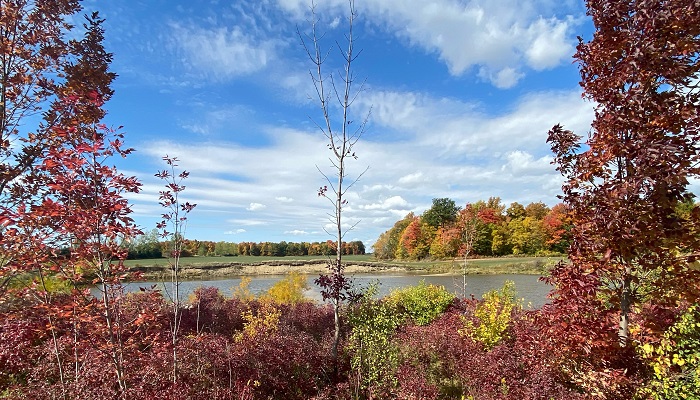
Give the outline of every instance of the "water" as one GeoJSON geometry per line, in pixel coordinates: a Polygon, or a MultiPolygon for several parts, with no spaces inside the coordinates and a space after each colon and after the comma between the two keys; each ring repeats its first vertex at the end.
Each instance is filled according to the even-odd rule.
{"type": "MultiPolygon", "coordinates": [[[[478,298],[488,291],[501,288],[506,280],[514,281],[518,299],[523,299],[524,306],[540,307],[547,302],[546,296],[550,290],[550,286],[538,280],[539,276],[510,274],[504,275],[468,275],[465,282],[462,276],[434,275],[421,275],[405,274],[397,275],[375,274],[357,274],[353,275],[355,286],[366,287],[373,282],[379,282],[379,298],[388,295],[392,290],[404,287],[417,285],[423,280],[429,284],[444,286],[447,290],[461,296],[466,291],[467,296],[473,295],[478,298]]],[[[231,296],[234,290],[239,287],[241,276],[217,280],[195,280],[182,282],[180,288],[181,298],[186,299],[197,287],[216,287],[224,296],[231,296]]],[[[266,291],[276,282],[285,277],[285,275],[261,275],[248,277],[252,279],[247,289],[253,294],[259,294],[266,291]]],[[[168,297],[171,292],[171,283],[150,281],[125,284],[127,292],[137,291],[141,288],[149,288],[154,285],[168,297]]],[[[305,296],[321,302],[320,289],[312,283],[317,275],[308,275],[308,282],[310,287],[305,296]]]]}

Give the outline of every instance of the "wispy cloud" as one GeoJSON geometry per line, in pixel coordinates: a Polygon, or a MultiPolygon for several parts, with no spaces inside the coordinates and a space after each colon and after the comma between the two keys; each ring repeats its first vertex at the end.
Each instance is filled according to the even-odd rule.
{"type": "MultiPolygon", "coordinates": [[[[376,92],[370,100],[383,99],[387,114],[373,123],[373,130],[388,132],[380,138],[370,134],[358,143],[356,149],[359,159],[348,164],[348,178],[351,182],[366,166],[371,167],[346,196],[345,221],[349,227],[359,222],[353,234],[365,241],[373,240],[410,211],[420,213],[429,207],[433,197],[451,197],[460,204],[499,195],[506,202],[556,201],[562,179],[550,164],[551,154],[545,142],[547,131],[558,121],[577,131],[584,131],[592,118],[592,104],[582,100],[577,89],[572,91],[532,93],[521,98],[507,111],[492,116],[479,110],[474,104],[420,94],[396,92],[376,92]],[[407,97],[412,111],[401,118],[390,118],[390,110],[406,107],[407,97]]],[[[187,191],[190,201],[205,205],[210,210],[231,215],[225,225],[261,228],[269,237],[305,231],[311,240],[324,240],[326,234],[313,233],[327,224],[333,207],[327,200],[316,195],[315,189],[326,183],[317,168],[332,174],[324,139],[321,134],[274,126],[261,126],[256,133],[271,138],[271,145],[263,147],[249,147],[227,142],[182,143],[163,141],[150,143],[141,152],[155,159],[165,152],[179,156],[182,167],[192,172],[187,191]]]]}
{"type": "Polygon", "coordinates": [[[170,28],[172,29],[175,45],[181,52],[182,62],[194,72],[216,81],[221,81],[247,75],[264,69],[275,57],[275,41],[253,37],[245,32],[239,26],[227,27],[218,27],[209,29],[194,25],[185,25],[178,23],[171,23],[170,28]]]}
{"type": "Polygon", "coordinates": [[[303,230],[289,230],[291,231],[286,231],[283,233],[287,234],[296,235],[294,236],[303,235],[307,235],[310,233],[303,230]]]}

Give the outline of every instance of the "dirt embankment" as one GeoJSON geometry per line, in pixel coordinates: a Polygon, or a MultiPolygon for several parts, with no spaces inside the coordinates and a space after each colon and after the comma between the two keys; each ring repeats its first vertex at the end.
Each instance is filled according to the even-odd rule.
{"type": "MultiPolygon", "coordinates": [[[[233,262],[190,264],[180,265],[180,276],[184,278],[203,278],[210,277],[214,278],[231,276],[250,275],[273,275],[297,272],[304,274],[320,274],[328,271],[326,260],[287,260],[281,261],[274,260],[255,263],[241,263],[233,262]]],[[[349,273],[371,273],[394,272],[403,272],[407,269],[398,265],[369,262],[351,262],[346,264],[345,271],[349,273]]],[[[129,270],[143,273],[145,279],[154,278],[170,273],[171,267],[167,265],[153,265],[149,266],[133,266],[129,270]]]]}

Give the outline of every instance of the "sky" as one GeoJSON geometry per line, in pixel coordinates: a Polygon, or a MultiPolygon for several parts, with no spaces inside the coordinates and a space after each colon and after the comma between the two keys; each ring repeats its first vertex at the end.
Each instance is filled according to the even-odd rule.
{"type": "MultiPolygon", "coordinates": [[[[573,59],[578,36],[589,39],[594,29],[581,0],[356,0],[355,46],[362,51],[352,65],[360,93],[350,109],[350,120],[358,123],[369,115],[368,124],[355,149],[357,160],[349,160],[347,182],[360,178],[349,191],[343,217],[346,241],[361,240],[369,248],[379,235],[410,212],[420,214],[430,207],[433,198],[450,197],[460,206],[497,195],[507,205],[513,202],[557,204],[563,180],[551,164],[552,154],[546,142],[548,130],[558,122],[584,136],[589,132],[594,105],[581,97],[578,68],[573,59]]],[[[126,159],[113,161],[124,174],[137,176],[143,184],[141,193],[129,195],[137,224],[146,232],[154,228],[163,211],[157,200],[164,183],[153,175],[165,167],[162,156],[178,157],[178,169],[190,172],[182,199],[198,205],[189,215],[186,236],[193,239],[235,242],[324,241],[332,238],[331,203],[316,193],[334,173],[326,140],[316,124],[324,122],[308,70],[313,69],[296,32],[309,33],[310,0],[181,1],[177,0],[85,0],[85,12],[98,10],[105,21],[105,46],[113,55],[112,71],[118,74],[105,123],[122,127],[127,145],[137,150],[126,159]]],[[[347,0],[318,0],[316,7],[323,48],[328,55],[323,66],[325,75],[340,73],[343,63],[336,42],[344,47],[348,12],[347,0]]],[[[336,102],[331,106],[331,118],[338,122],[339,110],[336,102]]]]}

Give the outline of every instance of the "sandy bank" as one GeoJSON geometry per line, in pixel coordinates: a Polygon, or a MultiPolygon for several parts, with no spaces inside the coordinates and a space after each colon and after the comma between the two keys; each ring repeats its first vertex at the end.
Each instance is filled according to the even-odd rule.
{"type": "MultiPolygon", "coordinates": [[[[299,261],[268,261],[257,263],[213,263],[184,265],[180,267],[180,274],[182,278],[203,278],[210,277],[215,278],[246,275],[279,275],[294,272],[305,274],[318,274],[327,272],[327,262],[323,260],[301,260],[299,261]]],[[[349,273],[364,273],[405,272],[406,268],[396,265],[366,262],[353,262],[346,264],[345,271],[349,273]]],[[[143,273],[144,277],[149,279],[162,276],[170,273],[170,266],[139,266],[130,268],[131,271],[137,271],[143,273]]]]}

